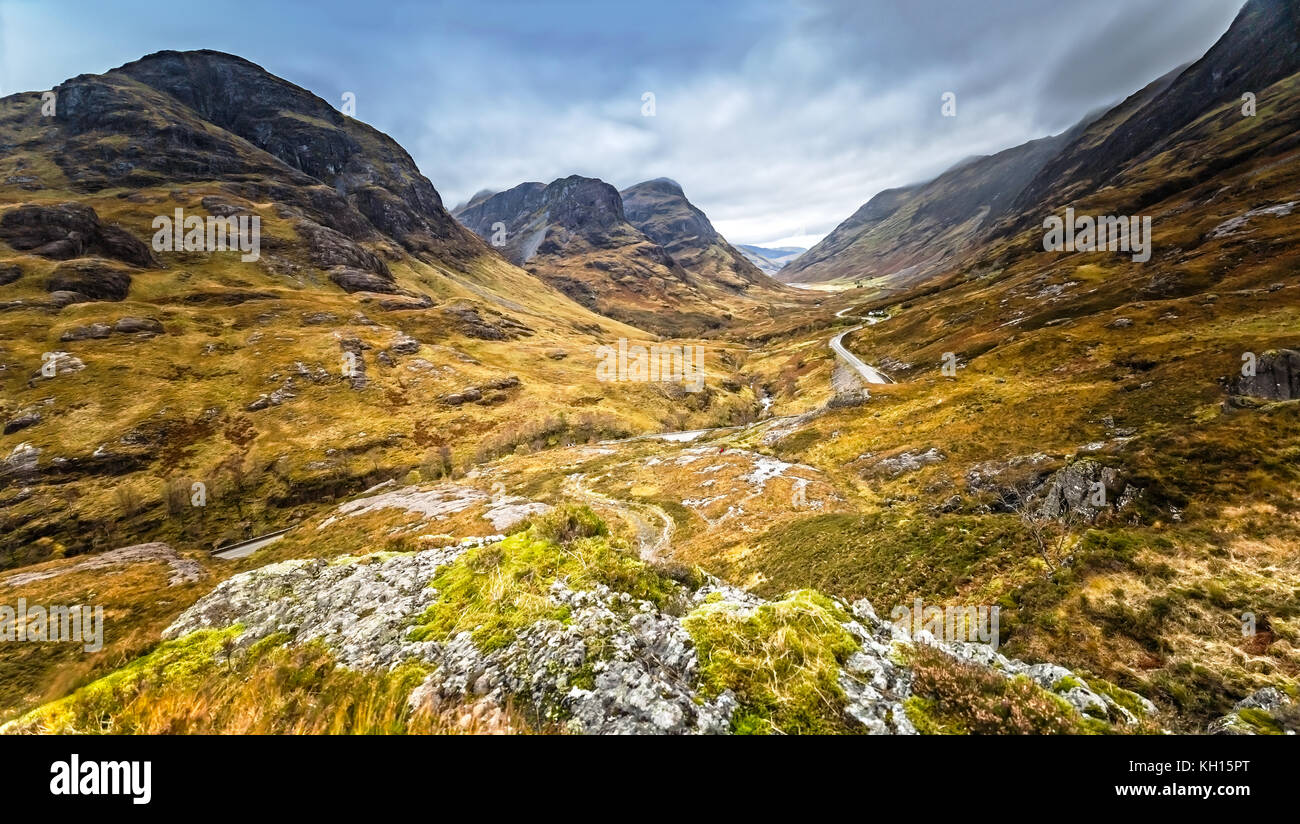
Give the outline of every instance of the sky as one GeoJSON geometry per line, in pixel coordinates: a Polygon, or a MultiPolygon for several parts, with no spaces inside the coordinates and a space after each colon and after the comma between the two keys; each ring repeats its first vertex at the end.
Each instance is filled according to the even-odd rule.
{"type": "Polygon", "coordinates": [[[206,48],[235,53],[341,107],[344,92],[355,94],[356,117],[395,137],[452,208],[476,192],[578,174],[603,179],[621,189],[651,178],[671,177],[732,243],[811,246],[880,190],[926,180],[967,157],[990,153],[1068,128],[1089,112],[1114,104],[1176,66],[1198,59],[1229,26],[1243,0],[738,0],[627,2],[623,0],[427,0],[423,2],[224,2],[197,4],[144,0],[0,0],[0,94],[48,89],[77,74],[100,73],[157,50],[206,48]],[[955,95],[955,117],[942,114],[946,92],[955,95]]]}

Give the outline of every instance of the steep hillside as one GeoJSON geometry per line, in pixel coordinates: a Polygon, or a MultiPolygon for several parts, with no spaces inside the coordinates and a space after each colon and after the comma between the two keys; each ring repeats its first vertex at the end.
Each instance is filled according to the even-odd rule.
{"type": "MultiPolygon", "coordinates": [[[[1152,84],[1112,112],[1043,167],[1017,199],[1016,210],[1023,212],[1067,202],[1076,192],[1093,190],[1123,179],[1126,168],[1179,148],[1181,131],[1211,111],[1233,109],[1240,115],[1246,93],[1254,94],[1262,106],[1264,91],[1300,70],[1300,5],[1294,0],[1252,0],[1246,3],[1226,34],[1201,59],[1152,84]]],[[[1210,167],[1215,170],[1229,168],[1247,155],[1231,151],[1210,167]]],[[[1165,182],[1170,192],[1195,183],[1185,173],[1165,182]]],[[[1145,204],[1134,203],[1134,211],[1145,204]]]]}
{"type": "MultiPolygon", "coordinates": [[[[1128,168],[1171,151],[1181,160],[1193,160],[1179,149],[1178,134],[1208,111],[1223,107],[1241,110],[1246,92],[1258,97],[1272,84],[1300,70],[1300,56],[1296,45],[1300,14],[1294,0],[1261,0],[1247,4],[1222,39],[1200,61],[1174,69],[1100,116],[1091,115],[1063,134],[1030,142],[987,157],[966,161],[930,182],[879,193],[818,244],[780,272],[783,282],[872,284],[893,288],[916,285],[962,262],[967,256],[1066,207],[1076,198],[1124,182],[1128,168]]],[[[1248,154],[1231,151],[1209,163],[1199,163],[1203,180],[1240,162],[1248,154]]],[[[1199,181],[1180,168],[1154,196],[1184,188],[1199,181]]],[[[1149,200],[1121,204],[1125,214],[1142,210],[1149,200]]]]}
{"type": "Polygon", "coordinates": [[[927,183],[884,191],[872,198],[824,239],[780,271],[781,281],[797,283],[866,281],[894,288],[916,284],[944,270],[981,239],[986,229],[1007,211],[1021,190],[1046,163],[1082,129],[1082,125],[1060,135],[1033,141],[990,156],[967,160],[927,183]]]}
{"type": "Polygon", "coordinates": [[[731,245],[716,231],[705,214],[688,200],[679,184],[664,177],[628,187],[620,193],[628,222],[662,246],[677,263],[696,276],[738,292],[756,288],[778,293],[785,289],[769,278],[731,245]]]}
{"type": "Polygon", "coordinates": [[[0,562],[1,568],[157,539],[182,548],[207,548],[290,524],[313,506],[398,476],[443,477],[505,452],[687,425],[735,423],[757,415],[758,399],[745,380],[718,387],[725,344],[704,354],[705,389],[684,406],[664,384],[600,383],[598,346],[647,339],[645,333],[592,312],[502,258],[450,217],[432,185],[392,139],[335,111],[322,100],[240,58],[213,52],[162,52],[100,76],[83,75],[58,86],[56,113],[44,117],[40,92],[0,99],[0,562]],[[206,225],[180,241],[156,225],[179,214],[206,225]],[[224,248],[208,245],[214,217],[235,221],[220,227],[224,248]],[[247,249],[234,242],[242,225],[247,249]]]}
{"type": "Polygon", "coordinates": [[[643,221],[685,255],[690,267],[683,266],[665,247],[630,222],[620,193],[604,181],[573,176],[548,183],[525,183],[503,192],[476,198],[455,214],[458,220],[481,237],[497,245],[503,255],[592,310],[658,334],[678,337],[717,333],[732,325],[737,315],[768,317],[768,304],[771,299],[799,300],[734,255],[715,232],[707,240],[698,233],[713,230],[701,213],[695,218],[683,196],[672,208],[685,209],[694,222],[678,225],[668,213],[652,218],[645,193],[634,199],[643,221]]]}

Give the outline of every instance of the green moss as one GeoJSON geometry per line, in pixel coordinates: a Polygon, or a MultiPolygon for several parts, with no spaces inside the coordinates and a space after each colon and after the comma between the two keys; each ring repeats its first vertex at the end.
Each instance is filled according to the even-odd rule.
{"type": "Polygon", "coordinates": [[[1085,716],[1081,720],[1082,729],[1088,734],[1099,735],[1106,735],[1115,733],[1117,731],[1107,721],[1097,718],[1085,716]]]}
{"type": "Polygon", "coordinates": [[[100,726],[96,719],[109,719],[138,692],[141,684],[152,683],[179,689],[190,689],[217,667],[219,659],[228,659],[232,643],[243,631],[239,625],[221,630],[200,630],[178,639],[164,642],[148,654],[54,702],[34,710],[18,721],[19,725],[36,722],[52,729],[74,729],[86,732],[99,732],[100,726]]]}
{"type": "Polygon", "coordinates": [[[383,672],[361,672],[338,666],[336,656],[321,642],[282,647],[285,636],[266,637],[241,654],[225,655],[239,629],[224,631],[201,631],[163,645],[149,655],[51,705],[40,708],[17,722],[20,730],[47,732],[108,733],[381,733],[428,732],[440,720],[410,712],[406,702],[412,690],[428,675],[429,665],[410,661],[383,672]]]}
{"type": "Polygon", "coordinates": [[[912,645],[903,641],[891,641],[888,654],[888,659],[896,666],[902,667],[907,665],[909,658],[909,651],[912,645]]]}
{"type": "Polygon", "coordinates": [[[1246,708],[1235,711],[1245,726],[1258,734],[1279,735],[1285,733],[1282,724],[1266,711],[1256,708],[1246,708]]]}
{"type": "Polygon", "coordinates": [[[1066,692],[1072,689],[1086,687],[1085,683],[1081,680],[1072,676],[1064,676],[1052,685],[1052,692],[1066,692]]]}
{"type": "Polygon", "coordinates": [[[740,704],[733,720],[733,732],[760,734],[776,732],[789,734],[842,732],[848,729],[843,713],[844,695],[838,684],[839,667],[859,645],[840,624],[849,617],[829,598],[807,589],[750,610],[712,602],[699,606],[683,619],[683,625],[693,638],[701,664],[700,693],[711,698],[729,689],[734,692],[740,704]]]}
{"type": "Polygon", "coordinates": [[[1147,715],[1148,709],[1142,696],[1099,678],[1091,678],[1086,681],[1088,686],[1092,691],[1107,697],[1140,719],[1147,715]]]}
{"type": "Polygon", "coordinates": [[[567,607],[554,605],[549,598],[550,585],[559,580],[574,590],[593,589],[598,583],[664,608],[680,590],[676,584],[608,539],[605,524],[587,507],[563,507],[543,515],[528,529],[495,544],[469,549],[453,563],[443,567],[429,585],[438,591],[438,599],[417,620],[411,634],[412,640],[444,640],[467,630],[478,647],[487,652],[507,646],[523,628],[544,618],[564,622],[570,617],[567,607]]]}
{"type": "Polygon", "coordinates": [[[587,661],[574,673],[569,677],[567,682],[569,687],[587,690],[593,690],[595,687],[595,672],[591,656],[589,656],[587,661]]]}
{"type": "Polygon", "coordinates": [[[967,730],[952,719],[944,719],[938,711],[937,702],[933,700],[913,695],[904,702],[904,710],[907,718],[921,735],[960,735],[969,734],[967,730]]]}

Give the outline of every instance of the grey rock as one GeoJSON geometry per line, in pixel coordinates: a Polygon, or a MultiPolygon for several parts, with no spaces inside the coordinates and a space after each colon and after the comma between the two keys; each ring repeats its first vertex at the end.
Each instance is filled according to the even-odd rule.
{"type": "Polygon", "coordinates": [[[131,282],[131,276],[128,270],[115,263],[98,259],[80,259],[58,264],[47,283],[47,292],[75,292],[90,300],[101,301],[120,301],[126,298],[131,282]]]}
{"type": "Polygon", "coordinates": [[[0,477],[12,475],[17,476],[28,476],[36,472],[38,465],[38,460],[42,450],[29,443],[24,442],[15,446],[8,456],[0,460],[0,477]]]}
{"type": "Polygon", "coordinates": [[[409,354],[414,354],[419,351],[421,345],[419,341],[412,337],[403,333],[399,333],[397,337],[387,350],[394,354],[402,355],[409,354]]]}
{"type": "Polygon", "coordinates": [[[123,334],[130,334],[147,333],[156,335],[164,333],[164,328],[161,322],[152,318],[143,318],[126,316],[118,319],[113,328],[115,332],[123,334]]]}
{"type": "Polygon", "coordinates": [[[1293,349],[1283,349],[1263,353],[1257,359],[1255,376],[1235,376],[1230,383],[1231,394],[1249,396],[1272,400],[1291,400],[1300,398],[1300,351],[1293,349]]]}
{"type": "MultiPolygon", "coordinates": [[[[57,351],[50,354],[45,363],[47,369],[49,364],[53,364],[54,376],[70,374],[84,370],[86,365],[78,358],[66,352],[57,351]]],[[[29,384],[34,384],[41,381],[53,379],[53,376],[47,376],[44,369],[38,368],[29,379],[29,384]]]]}
{"type": "Polygon", "coordinates": [[[3,430],[3,434],[8,435],[36,424],[42,420],[42,416],[39,411],[32,410],[23,412],[10,419],[4,426],[3,430]]]}
{"type": "Polygon", "coordinates": [[[108,324],[100,323],[93,323],[89,325],[73,327],[63,332],[59,339],[63,342],[72,342],[90,339],[102,339],[110,337],[113,330],[108,324]]]}

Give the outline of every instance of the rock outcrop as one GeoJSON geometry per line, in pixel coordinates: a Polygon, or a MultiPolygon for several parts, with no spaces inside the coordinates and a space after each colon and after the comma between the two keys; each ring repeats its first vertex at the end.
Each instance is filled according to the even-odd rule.
{"type": "Polygon", "coordinates": [[[47,283],[47,290],[52,293],[59,292],[68,292],[83,296],[84,301],[121,301],[126,298],[131,284],[131,276],[128,270],[108,261],[91,258],[70,261],[60,264],[55,270],[47,283]]]}
{"type": "Polygon", "coordinates": [[[1295,703],[1288,695],[1273,687],[1266,687],[1255,692],[1235,704],[1232,712],[1210,724],[1206,733],[1220,735],[1295,734],[1300,733],[1300,716],[1295,703]]]}
{"type": "Polygon", "coordinates": [[[137,267],[156,267],[157,263],[148,245],[120,227],[102,223],[94,209],[74,202],[52,205],[24,204],[8,211],[0,219],[0,238],[16,250],[56,260],[67,260],[83,257],[99,257],[112,259],[137,267]]]}
{"type": "Polygon", "coordinates": [[[1230,382],[1230,392],[1234,394],[1271,400],[1292,400],[1300,398],[1300,351],[1293,349],[1282,349],[1263,353],[1258,357],[1254,375],[1249,376],[1237,375],[1230,382]]]}
{"type": "Polygon", "coordinates": [[[777,284],[769,278],[742,253],[732,246],[718,233],[704,213],[687,199],[680,185],[666,177],[634,185],[620,192],[627,220],[663,248],[678,264],[695,275],[709,279],[729,289],[744,290],[756,285],[778,288],[777,284]]]}
{"type": "MultiPolygon", "coordinates": [[[[480,540],[416,552],[324,560],[285,561],[236,575],[185,611],[163,634],[172,640],[200,630],[242,626],[234,647],[245,651],[269,636],[288,633],[290,645],[321,641],[334,651],[340,665],[363,670],[388,669],[411,659],[428,663],[432,671],[408,699],[412,708],[443,705],[447,701],[523,702],[533,712],[580,733],[724,733],[731,730],[743,701],[730,690],[705,690],[696,626],[714,619],[742,624],[775,604],[710,579],[698,586],[674,585],[669,609],[604,583],[578,589],[557,578],[544,592],[553,614],[525,624],[485,646],[468,630],[441,637],[418,636],[410,628],[445,596],[436,587],[437,576],[480,540]]],[[[955,666],[975,667],[997,679],[1027,679],[1053,698],[1063,717],[1130,726],[1156,709],[1138,695],[1121,702],[1063,667],[1014,661],[981,644],[944,643],[922,630],[915,637],[879,617],[865,599],[850,606],[812,595],[790,597],[797,610],[825,610],[853,650],[844,654],[835,681],[842,716],[835,722],[876,734],[915,734],[908,708],[913,692],[908,650],[919,643],[939,652],[955,666]]]]}

